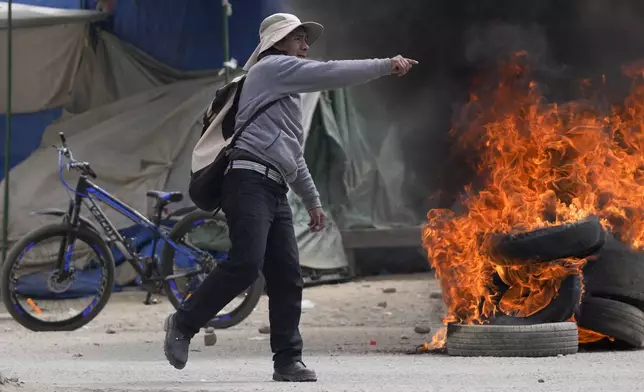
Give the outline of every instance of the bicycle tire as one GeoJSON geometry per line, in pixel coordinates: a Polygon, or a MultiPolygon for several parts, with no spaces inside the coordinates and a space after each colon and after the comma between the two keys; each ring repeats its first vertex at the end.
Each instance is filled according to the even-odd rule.
{"type": "MultiPolygon", "coordinates": [[[[252,313],[259,301],[264,291],[264,280],[261,275],[246,291],[247,295],[242,303],[230,313],[223,316],[216,316],[208,322],[206,326],[216,329],[226,329],[236,325],[243,321],[252,313]]],[[[212,219],[226,222],[225,217],[221,214],[213,215],[212,212],[198,210],[185,215],[173,228],[169,235],[170,240],[176,243],[192,228],[201,221],[208,219],[212,219]]],[[[170,244],[165,243],[162,249],[161,258],[161,272],[163,276],[174,274],[174,258],[175,250],[170,244]]],[[[177,309],[181,306],[181,302],[173,293],[173,289],[171,286],[171,281],[164,280],[164,290],[173,306],[177,309]]]]}
{"type": "Polygon", "coordinates": [[[10,249],[4,262],[0,279],[0,290],[3,302],[10,315],[20,324],[27,329],[38,332],[49,331],[73,331],[89,323],[102,311],[111,296],[113,288],[115,275],[115,263],[112,252],[98,234],[91,230],[81,226],[76,234],[76,238],[80,239],[100,252],[99,258],[106,276],[105,287],[94,307],[85,315],[81,313],[74,317],[67,320],[49,322],[32,317],[26,312],[19,312],[16,308],[16,303],[13,294],[9,289],[10,280],[12,268],[28,245],[42,241],[49,238],[67,235],[70,227],[66,224],[62,223],[43,226],[28,233],[23,237],[10,249]]]}

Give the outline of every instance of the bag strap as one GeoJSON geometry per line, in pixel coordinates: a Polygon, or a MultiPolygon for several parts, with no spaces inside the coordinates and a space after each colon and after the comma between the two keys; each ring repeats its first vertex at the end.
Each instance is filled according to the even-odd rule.
{"type": "Polygon", "coordinates": [[[242,126],[238,131],[234,133],[230,143],[230,147],[233,147],[236,141],[244,130],[260,115],[264,112],[271,106],[276,103],[279,99],[270,102],[259,108],[242,126]]]}

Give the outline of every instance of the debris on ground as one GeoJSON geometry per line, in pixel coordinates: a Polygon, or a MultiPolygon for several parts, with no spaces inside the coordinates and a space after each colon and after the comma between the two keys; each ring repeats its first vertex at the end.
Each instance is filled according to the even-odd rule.
{"type": "Polygon", "coordinates": [[[430,293],[430,299],[441,299],[443,298],[442,294],[443,293],[439,291],[435,291],[430,293]]]}
{"type": "Polygon", "coordinates": [[[217,340],[217,336],[214,331],[214,328],[210,327],[207,327],[205,331],[204,338],[204,342],[206,346],[213,346],[216,344],[217,340]]]}
{"type": "Polygon", "coordinates": [[[0,386],[5,385],[10,386],[21,386],[25,383],[18,379],[18,377],[5,377],[1,372],[0,374],[0,386]]]}
{"type": "Polygon", "coordinates": [[[379,302],[377,305],[378,307],[385,308],[387,307],[387,302],[385,301],[381,301],[383,302],[379,302]]]}
{"type": "Polygon", "coordinates": [[[305,299],[301,301],[301,308],[304,309],[312,309],[316,306],[315,305],[312,301],[305,299]]]}
{"type": "Polygon", "coordinates": [[[258,332],[262,334],[269,334],[270,332],[270,326],[266,325],[264,325],[258,328],[258,332]]]}
{"type": "Polygon", "coordinates": [[[400,336],[400,339],[404,340],[408,340],[411,338],[407,335],[404,334],[400,336]]]}
{"type": "Polygon", "coordinates": [[[391,293],[395,293],[397,291],[396,288],[388,287],[390,288],[384,288],[382,291],[382,292],[387,294],[391,293]]]}
{"type": "Polygon", "coordinates": [[[106,331],[107,334],[114,334],[117,332],[114,329],[110,328],[109,327],[106,331]]]}
{"type": "Polygon", "coordinates": [[[422,325],[418,325],[414,327],[414,332],[418,334],[427,334],[431,332],[431,328],[428,326],[422,325]]]}

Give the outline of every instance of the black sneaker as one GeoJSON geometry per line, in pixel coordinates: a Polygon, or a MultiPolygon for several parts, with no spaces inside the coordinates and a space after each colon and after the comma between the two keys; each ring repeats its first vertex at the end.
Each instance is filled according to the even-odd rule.
{"type": "Polygon", "coordinates": [[[183,369],[186,365],[188,359],[190,340],[190,338],[181,333],[177,328],[175,322],[175,314],[171,314],[166,319],[164,325],[164,329],[166,332],[164,343],[164,352],[167,359],[176,369],[183,369]]]}
{"type": "Polygon", "coordinates": [[[317,381],[317,377],[315,371],[307,368],[302,361],[297,361],[295,362],[283,367],[276,367],[273,374],[273,381],[292,382],[313,382],[317,381]]]}

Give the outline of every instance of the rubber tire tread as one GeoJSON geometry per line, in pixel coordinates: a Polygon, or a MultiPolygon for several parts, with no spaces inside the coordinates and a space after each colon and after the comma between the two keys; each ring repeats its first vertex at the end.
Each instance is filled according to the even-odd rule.
{"type": "Polygon", "coordinates": [[[448,355],[470,357],[540,357],[575,354],[578,350],[578,333],[577,324],[570,322],[561,322],[530,325],[504,326],[496,325],[466,325],[452,324],[448,325],[446,346],[448,355]]]}
{"type": "MultiPolygon", "coordinates": [[[[246,298],[229,319],[223,320],[211,319],[206,326],[216,329],[226,329],[239,324],[247,318],[254,310],[264,292],[264,279],[261,275],[249,288],[246,298]]],[[[174,226],[168,237],[174,242],[176,242],[185,235],[188,230],[193,227],[193,222],[206,219],[212,219],[225,221],[225,217],[221,214],[214,215],[210,212],[197,210],[187,214],[174,226]]],[[[166,242],[162,248],[161,259],[161,273],[164,275],[169,275],[174,273],[174,257],[175,251],[173,247],[166,242]]],[[[173,294],[169,281],[164,281],[163,286],[169,300],[176,309],[180,309],[181,303],[173,294]]]]}
{"type": "Polygon", "coordinates": [[[582,302],[580,314],[576,316],[577,323],[582,327],[611,337],[626,343],[635,348],[640,348],[644,343],[644,312],[631,305],[610,299],[594,297],[586,297],[582,302]]]}
{"type": "Polygon", "coordinates": [[[548,262],[571,257],[580,258],[585,258],[599,251],[604,245],[606,235],[597,217],[593,217],[572,223],[516,234],[493,235],[489,242],[489,254],[495,264],[503,266],[523,265],[544,262],[548,262]]]}
{"type": "Polygon", "coordinates": [[[28,244],[45,240],[51,237],[66,235],[69,229],[68,224],[62,223],[43,226],[28,233],[17,242],[9,251],[2,267],[2,273],[0,279],[0,291],[5,308],[15,320],[24,327],[32,331],[40,332],[63,331],[74,331],[89,323],[101,312],[109,300],[114,286],[115,272],[115,262],[111,251],[101,237],[93,230],[83,226],[78,229],[77,236],[89,245],[96,245],[102,254],[105,263],[104,268],[107,275],[107,289],[91,312],[85,317],[77,316],[69,320],[50,323],[32,317],[26,314],[20,314],[14,308],[9,289],[9,283],[12,266],[28,244]]]}
{"type": "Polygon", "coordinates": [[[630,290],[612,286],[603,286],[605,287],[598,288],[592,293],[592,297],[604,298],[628,304],[637,308],[642,311],[644,311],[644,293],[640,290],[630,290]]]}
{"type": "Polygon", "coordinates": [[[593,296],[597,293],[602,293],[609,287],[617,287],[627,292],[640,292],[644,291],[644,252],[634,250],[626,244],[620,241],[610,234],[607,234],[606,242],[603,248],[599,251],[595,257],[587,262],[583,269],[585,291],[593,296]]]}

